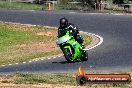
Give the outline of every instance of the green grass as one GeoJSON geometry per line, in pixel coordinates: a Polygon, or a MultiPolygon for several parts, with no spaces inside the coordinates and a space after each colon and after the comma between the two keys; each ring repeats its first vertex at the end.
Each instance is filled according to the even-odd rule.
{"type": "Polygon", "coordinates": [[[84,33],[83,35],[82,33],[82,36],[84,39],[85,40],[84,43],[85,46],[91,44],[92,40],[92,38],[88,35],[84,33]]]}
{"type": "MultiPolygon", "coordinates": [[[[61,53],[61,51],[59,49],[55,51],[49,51],[49,52],[36,52],[36,53],[31,53],[31,54],[25,53],[21,55],[21,53],[19,52],[18,53],[20,53],[19,55],[15,55],[15,53],[14,54],[11,54],[9,53],[9,55],[7,55],[8,53],[5,54],[4,57],[2,57],[0,58],[0,65],[3,65],[3,64],[11,64],[11,63],[13,64],[13,63],[21,63],[21,62],[25,62],[26,61],[32,60],[36,58],[47,57],[47,56],[57,55],[61,53]],[[12,55],[11,57],[10,55],[12,55]]],[[[2,55],[1,55],[2,56],[2,55]]]]}
{"type": "Polygon", "coordinates": [[[47,6],[42,5],[38,5],[29,3],[25,3],[15,2],[10,2],[0,1],[0,8],[4,8],[11,9],[9,8],[13,9],[17,9],[30,10],[42,10],[42,8],[46,8],[47,6]]]}
{"type": "Polygon", "coordinates": [[[74,4],[75,5],[70,4],[66,4],[62,3],[63,4],[55,4],[54,9],[55,10],[61,11],[62,10],[81,10],[82,9],[82,5],[74,4]]]}
{"type": "MultiPolygon", "coordinates": [[[[0,23],[0,64],[6,64],[20,62],[27,61],[32,59],[46,56],[55,55],[59,53],[61,53],[59,49],[54,51],[50,50],[49,49],[46,53],[46,51],[37,51],[34,49],[24,49],[20,47],[22,44],[26,44],[41,43],[41,42],[48,43],[50,41],[55,41],[55,39],[56,39],[54,35],[52,36],[40,36],[35,34],[38,32],[45,32],[49,31],[52,32],[56,31],[56,30],[48,28],[36,26],[37,27],[31,27],[26,30],[22,30],[25,29],[19,25],[18,24],[18,28],[16,28],[12,25],[10,24],[0,23]]],[[[47,47],[43,47],[41,48],[45,48],[47,47]]]]}
{"type": "Polygon", "coordinates": [[[27,84],[33,84],[42,83],[57,84],[61,83],[62,84],[73,84],[71,85],[76,84],[76,81],[75,76],[74,78],[72,74],[27,74],[17,73],[16,76],[17,77],[14,81],[13,83],[18,84],[24,84],[22,83],[27,84]]]}
{"type": "Polygon", "coordinates": [[[48,40],[49,38],[46,36],[44,37],[36,35],[34,33],[27,31],[16,30],[8,27],[8,25],[0,24],[0,52],[2,52],[7,51],[10,47],[11,46],[19,44],[28,43],[39,41],[43,41],[44,42],[48,40]]]}
{"type": "MultiPolygon", "coordinates": [[[[0,8],[13,9],[27,10],[48,10],[48,5],[45,4],[41,5],[29,3],[25,3],[15,2],[4,1],[0,1],[0,8]]],[[[67,4],[69,5],[61,4],[55,4],[54,6],[54,10],[78,10],[82,7],[79,5],[73,5],[67,4]]]]}

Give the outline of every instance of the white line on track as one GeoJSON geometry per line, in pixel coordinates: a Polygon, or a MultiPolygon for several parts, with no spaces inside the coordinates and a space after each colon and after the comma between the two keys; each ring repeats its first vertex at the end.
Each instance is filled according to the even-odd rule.
{"type": "Polygon", "coordinates": [[[91,15],[96,14],[103,14],[101,13],[87,13],[89,14],[93,14],[91,15]]]}
{"type": "Polygon", "coordinates": [[[38,25],[34,25],[32,26],[36,26],[38,25]]]}
{"type": "Polygon", "coordinates": [[[33,61],[38,61],[38,59],[37,59],[33,61]]]}
{"type": "Polygon", "coordinates": [[[6,65],[1,65],[3,67],[6,65]]]}
{"type": "Polygon", "coordinates": [[[44,58],[43,58],[39,60],[44,60],[44,58]]]}
{"type": "Polygon", "coordinates": [[[94,48],[102,44],[103,42],[103,37],[100,36],[95,34],[86,32],[80,31],[81,32],[91,35],[98,37],[100,41],[98,41],[100,42],[95,45],[87,49],[82,49],[85,50],[89,50],[94,48]]]}
{"type": "Polygon", "coordinates": [[[55,58],[57,57],[52,57],[55,58]]]}
{"type": "Polygon", "coordinates": [[[126,13],[87,13],[85,14],[96,15],[106,14],[109,15],[115,15],[119,16],[122,15],[126,15],[131,16],[132,14],[126,13]]]}
{"type": "Polygon", "coordinates": [[[28,61],[30,63],[33,61],[28,61]]]}
{"type": "Polygon", "coordinates": [[[88,49],[85,50],[88,50],[92,49],[102,44],[103,42],[103,38],[101,36],[90,33],[87,33],[93,35],[99,38],[100,39],[99,43],[93,46],[88,49]]]}
{"type": "Polygon", "coordinates": [[[23,62],[21,63],[25,63],[27,62],[23,62]]]}
{"type": "Polygon", "coordinates": [[[62,56],[57,56],[60,57],[62,56]]]}
{"type": "Polygon", "coordinates": [[[68,12],[71,13],[77,13],[75,12],[68,12]]]}
{"type": "Polygon", "coordinates": [[[52,58],[47,58],[50,59],[52,58]]]}

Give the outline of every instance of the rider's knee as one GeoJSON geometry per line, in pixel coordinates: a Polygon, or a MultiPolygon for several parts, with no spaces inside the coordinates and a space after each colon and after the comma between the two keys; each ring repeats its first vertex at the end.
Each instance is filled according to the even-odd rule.
{"type": "Polygon", "coordinates": [[[82,44],[83,42],[84,41],[82,36],[81,35],[77,35],[77,37],[76,38],[79,43],[82,44]]]}

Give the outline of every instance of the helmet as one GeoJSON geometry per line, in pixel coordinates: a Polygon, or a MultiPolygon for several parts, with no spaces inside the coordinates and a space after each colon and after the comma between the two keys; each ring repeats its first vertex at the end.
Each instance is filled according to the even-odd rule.
{"type": "Polygon", "coordinates": [[[66,27],[68,24],[68,20],[65,18],[61,18],[60,21],[60,27],[66,27]]]}

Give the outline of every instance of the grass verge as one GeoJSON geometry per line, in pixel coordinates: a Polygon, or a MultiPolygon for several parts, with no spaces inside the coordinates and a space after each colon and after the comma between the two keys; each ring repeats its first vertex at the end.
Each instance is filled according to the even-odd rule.
{"type": "Polygon", "coordinates": [[[60,84],[58,83],[64,84],[75,85],[76,83],[75,77],[71,74],[24,74],[18,73],[14,76],[16,76],[16,78],[13,83],[18,84],[23,84],[21,83],[28,84],[32,84],[43,83],[56,84],[60,84]]]}
{"type": "Polygon", "coordinates": [[[41,10],[43,9],[41,8],[46,9],[47,6],[45,5],[39,5],[28,3],[12,2],[2,1],[0,1],[0,8],[12,9],[16,9],[29,10],[41,10]]]}
{"type": "MultiPolygon", "coordinates": [[[[33,84],[37,85],[41,83],[42,85],[45,84],[54,84],[51,86],[57,87],[55,86],[65,85],[65,87],[63,88],[67,88],[66,85],[75,86],[77,86],[76,80],[76,76],[75,74],[67,73],[67,74],[65,73],[61,74],[63,73],[59,74],[61,73],[56,74],[58,73],[54,74],[27,74],[21,73],[17,73],[13,75],[4,76],[0,76],[1,80],[0,79],[0,83],[5,83],[20,84],[25,84],[25,85],[29,84],[33,84]]],[[[114,87],[118,88],[116,87],[121,88],[128,88],[132,87],[132,82],[128,84],[113,84],[115,83],[107,84],[87,84],[81,87],[87,88],[86,87],[90,88],[88,87],[93,88],[105,88],[103,87],[112,88],[116,88],[114,87]]],[[[132,75],[132,71],[126,71],[128,72],[122,71],[116,71],[112,72],[104,72],[107,74],[124,74],[126,73],[132,75]]],[[[100,74],[103,72],[92,72],[95,74],[100,74]]],[[[60,88],[62,88],[61,86],[60,88]]]]}
{"type": "MultiPolygon", "coordinates": [[[[0,1],[0,8],[13,9],[26,10],[48,10],[48,5],[46,4],[41,4],[43,5],[28,3],[17,2],[13,1],[15,2],[11,1],[13,2],[5,1],[0,1]]],[[[61,4],[55,4],[54,6],[54,10],[79,10],[80,7],[81,9],[80,5],[73,5],[67,4],[69,5],[61,4]]],[[[52,7],[53,9],[53,4],[52,7]]]]}
{"type": "MultiPolygon", "coordinates": [[[[15,63],[19,63],[24,61],[28,61],[36,58],[43,57],[60,54],[61,52],[61,51],[57,46],[55,42],[56,42],[57,30],[55,28],[51,28],[42,26],[22,25],[23,24],[4,23],[1,22],[0,25],[0,65],[4,64],[15,63]]],[[[90,44],[92,40],[92,38],[85,34],[82,34],[84,38],[85,42],[83,43],[86,45],[90,44]]]]}

